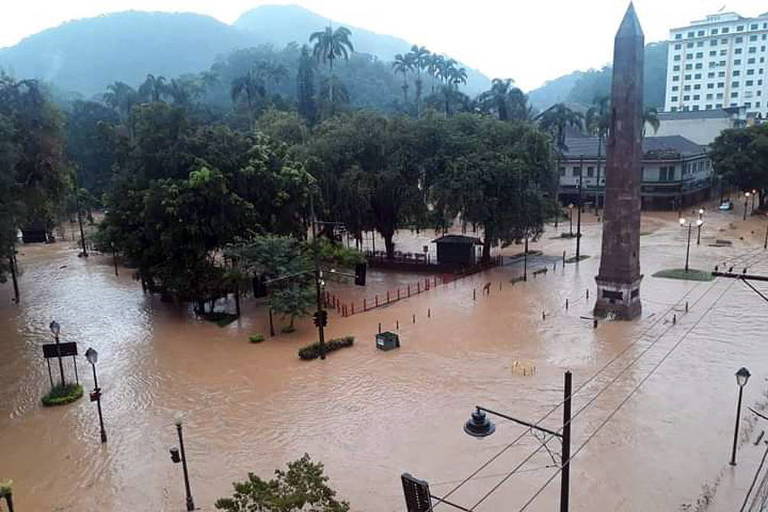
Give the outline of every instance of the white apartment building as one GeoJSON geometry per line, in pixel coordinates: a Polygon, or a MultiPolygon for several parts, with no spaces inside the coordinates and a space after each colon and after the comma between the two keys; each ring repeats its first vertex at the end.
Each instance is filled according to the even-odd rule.
{"type": "Polygon", "coordinates": [[[690,26],[672,29],[668,59],[665,111],[670,112],[700,111],[736,107],[746,107],[747,117],[768,117],[768,12],[754,18],[745,18],[735,13],[727,12],[708,16],[703,20],[692,22],[690,26]]]}

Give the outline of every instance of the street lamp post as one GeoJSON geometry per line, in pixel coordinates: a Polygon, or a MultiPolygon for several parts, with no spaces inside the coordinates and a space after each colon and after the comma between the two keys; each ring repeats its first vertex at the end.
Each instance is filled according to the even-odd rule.
{"type": "Polygon", "coordinates": [[[60,383],[63,388],[65,385],[63,366],[62,359],[60,354],[59,339],[60,328],[60,324],[54,320],[49,323],[49,328],[54,336],[55,342],[57,346],[57,357],[60,370],[60,383]]]}
{"type": "Polygon", "coordinates": [[[745,192],[745,202],[744,207],[743,220],[745,221],[746,219],[748,206],[749,202],[750,192],[745,192]]]}
{"type": "Polygon", "coordinates": [[[495,432],[496,426],[487,418],[486,413],[501,417],[527,427],[561,439],[562,444],[561,459],[561,483],[560,512],[568,512],[569,508],[571,428],[571,410],[572,376],[571,371],[565,371],[564,378],[563,425],[560,432],[553,431],[545,428],[477,405],[475,410],[464,426],[464,430],[468,435],[479,438],[487,437],[495,432]]]}
{"type": "Polygon", "coordinates": [[[573,210],[574,206],[571,202],[568,206],[569,212],[569,236],[573,238],[573,210]]]}
{"type": "Polygon", "coordinates": [[[580,249],[581,227],[582,199],[582,189],[584,169],[583,162],[583,154],[580,159],[580,170],[579,175],[577,215],[577,228],[576,255],[576,260],[578,263],[580,256],[580,249]]]}
{"type": "Polygon", "coordinates": [[[101,391],[98,385],[97,376],[95,368],[98,358],[98,354],[96,350],[90,347],[85,353],[86,358],[92,367],[94,383],[94,389],[90,396],[91,396],[91,401],[95,401],[97,405],[98,416],[99,418],[101,442],[106,444],[107,438],[104,425],[100,400],[101,398],[101,391]]]}
{"type": "Polygon", "coordinates": [[[700,245],[701,237],[701,231],[703,223],[703,219],[702,219],[704,211],[705,210],[701,207],[698,211],[698,216],[699,214],[698,220],[702,222],[697,222],[698,227],[697,238],[697,245],[700,245]]]}
{"type": "Polygon", "coordinates": [[[738,437],[741,408],[742,408],[742,402],[743,388],[747,383],[751,375],[748,369],[742,366],[735,374],[739,391],[736,419],[734,435],[730,465],[735,466],[736,462],[737,443],[738,437]]]}
{"type": "Polygon", "coordinates": [[[753,189],[751,193],[752,195],[751,208],[751,212],[754,213],[755,203],[755,199],[757,195],[757,190],[755,189],[753,189]]]}
{"type": "MultiPolygon", "coordinates": [[[[687,242],[686,250],[685,269],[686,274],[689,270],[689,261],[690,247],[692,228],[694,224],[692,222],[688,222],[685,218],[680,218],[679,222],[682,227],[688,227],[687,242]]],[[[695,225],[700,229],[701,225],[703,224],[703,220],[697,219],[695,225]]]]}
{"type": "Polygon", "coordinates": [[[182,463],[182,464],[186,495],[186,505],[187,511],[193,511],[195,507],[191,493],[187,465],[183,440],[182,427],[182,419],[177,416],[175,423],[177,430],[179,441],[179,448],[172,447],[169,451],[173,463],[182,463]]]}

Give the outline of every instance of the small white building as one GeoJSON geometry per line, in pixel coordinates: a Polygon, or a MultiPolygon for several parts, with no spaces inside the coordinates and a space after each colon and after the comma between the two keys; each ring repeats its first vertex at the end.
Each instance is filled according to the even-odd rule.
{"type": "MultiPolygon", "coordinates": [[[[699,202],[709,197],[713,180],[713,169],[705,147],[680,136],[657,136],[644,138],[643,143],[641,198],[642,209],[675,209],[699,202]]],[[[583,203],[592,203],[596,200],[602,205],[604,198],[606,155],[605,141],[600,145],[597,137],[567,138],[563,158],[559,163],[559,179],[558,198],[563,204],[576,203],[580,194],[583,203]]]]}
{"type": "Polygon", "coordinates": [[[654,136],[681,136],[699,145],[708,146],[725,130],[747,126],[746,107],[732,107],[721,109],[692,111],[662,112],[658,113],[659,127],[654,136]]]}

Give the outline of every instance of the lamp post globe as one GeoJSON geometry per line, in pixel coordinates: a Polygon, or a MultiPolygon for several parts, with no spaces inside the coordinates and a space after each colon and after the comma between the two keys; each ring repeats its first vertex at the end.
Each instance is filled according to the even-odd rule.
{"type": "Polygon", "coordinates": [[[470,419],[464,424],[464,432],[473,437],[480,438],[487,437],[495,432],[495,424],[493,423],[487,418],[486,413],[478,408],[471,415],[470,419]]]}
{"type": "Polygon", "coordinates": [[[50,330],[54,336],[58,336],[60,332],[60,324],[56,321],[54,320],[50,322],[49,327],[50,330]]]}
{"type": "Polygon", "coordinates": [[[737,380],[737,384],[741,389],[746,385],[751,375],[748,369],[743,367],[737,371],[735,375],[737,380]]]}
{"type": "Polygon", "coordinates": [[[94,365],[97,363],[98,359],[98,353],[95,349],[91,348],[89,348],[85,353],[86,358],[90,364],[94,365]]]}

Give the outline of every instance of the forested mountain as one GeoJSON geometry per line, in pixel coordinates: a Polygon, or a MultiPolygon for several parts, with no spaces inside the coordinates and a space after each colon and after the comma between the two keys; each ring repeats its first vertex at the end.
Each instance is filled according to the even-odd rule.
{"type": "Polygon", "coordinates": [[[200,71],[209,67],[217,55],[239,47],[248,46],[252,43],[245,34],[208,16],[186,13],[135,12],[131,11],[73,21],[28,37],[15,46],[0,50],[0,67],[19,78],[38,78],[51,83],[60,90],[79,92],[87,97],[103,92],[107,84],[118,81],[136,85],[149,73],[170,76],[200,71]]]}
{"type": "MultiPolygon", "coordinates": [[[[597,97],[608,96],[610,92],[612,69],[609,65],[599,70],[577,71],[548,82],[542,87],[530,92],[529,98],[532,105],[539,110],[543,110],[556,103],[564,102],[591,105],[597,97]]],[[[645,53],[644,86],[644,101],[646,106],[654,107],[661,111],[664,105],[666,80],[668,46],[666,42],[646,44],[645,53]]]]}
{"type": "MultiPolygon", "coordinates": [[[[326,26],[330,20],[297,6],[263,6],[245,13],[234,25],[228,25],[210,17],[191,13],[123,12],[69,22],[26,38],[13,47],[0,49],[0,68],[19,78],[37,78],[51,83],[61,91],[76,92],[88,97],[103,92],[107,85],[116,81],[137,85],[149,74],[170,77],[207,70],[218,57],[222,58],[234,50],[270,44],[278,51],[291,42],[307,43],[309,34],[326,26]]],[[[365,54],[370,54],[387,63],[394,59],[395,54],[407,52],[412,45],[404,40],[350,26],[356,51],[365,54]]],[[[489,78],[467,67],[467,93],[476,94],[490,87],[489,78]]],[[[377,60],[363,54],[354,62],[377,60]]],[[[340,24],[330,21],[334,27],[340,24]]]]}

